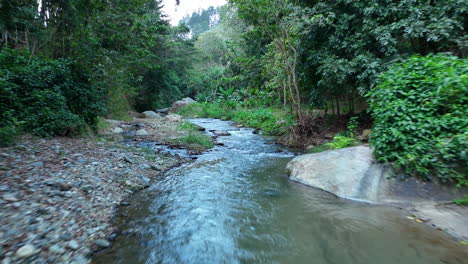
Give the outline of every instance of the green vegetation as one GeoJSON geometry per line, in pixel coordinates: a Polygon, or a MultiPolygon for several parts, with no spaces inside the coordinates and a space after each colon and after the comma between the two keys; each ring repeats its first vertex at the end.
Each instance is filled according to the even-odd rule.
{"type": "Polygon", "coordinates": [[[468,127],[468,60],[446,55],[431,55],[423,57],[416,56],[401,64],[396,64],[381,77],[381,84],[369,93],[369,105],[371,113],[375,120],[371,143],[375,146],[375,153],[379,160],[386,162],[393,162],[410,173],[415,173],[422,177],[428,178],[432,175],[437,175],[442,182],[456,182],[460,185],[468,185],[467,171],[468,127]]]}
{"type": "Polygon", "coordinates": [[[68,60],[51,60],[32,56],[28,53],[4,48],[0,53],[0,82],[2,87],[1,92],[0,110],[6,122],[1,125],[0,130],[3,144],[12,143],[17,131],[21,129],[34,135],[44,137],[62,135],[70,135],[77,134],[86,122],[94,126],[97,116],[103,113],[104,109],[102,90],[91,84],[87,81],[87,76],[73,71],[73,66],[68,60]]]}
{"type": "MultiPolygon", "coordinates": [[[[323,136],[324,131],[342,132],[332,141],[313,150],[332,149],[354,145],[357,131],[361,130],[353,116],[359,116],[363,127],[370,128],[371,117],[364,118],[368,106],[374,122],[372,141],[379,160],[394,163],[409,172],[425,178],[436,174],[441,181],[467,185],[467,104],[466,19],[468,11],[464,0],[428,1],[403,0],[399,1],[342,0],[330,1],[290,0],[229,0],[226,6],[202,10],[184,18],[178,26],[170,26],[161,10],[161,2],[152,0],[87,0],[59,1],[55,0],[25,1],[4,0],[0,6],[0,116],[0,145],[11,144],[17,134],[30,133],[41,137],[78,134],[88,127],[95,129],[103,125],[98,117],[127,119],[129,110],[145,111],[168,106],[177,99],[189,96],[201,102],[181,110],[183,115],[229,119],[249,127],[258,128],[268,135],[284,136],[286,142],[304,146],[324,141],[308,139],[323,136]],[[342,130],[349,120],[347,132],[342,130]]],[[[209,143],[192,128],[184,127],[190,131],[181,142],[203,146],[209,143]]]]}
{"type": "Polygon", "coordinates": [[[172,144],[183,145],[185,148],[193,150],[200,151],[206,150],[212,148],[214,144],[210,136],[200,131],[199,127],[191,123],[187,122],[182,122],[179,126],[179,130],[182,132],[181,135],[174,138],[170,141],[172,144]]]}
{"type": "Polygon", "coordinates": [[[243,107],[235,108],[231,107],[229,103],[222,104],[220,103],[200,103],[189,105],[183,108],[178,113],[187,117],[204,117],[213,118],[228,119],[248,127],[261,129],[265,135],[274,135],[272,136],[284,135],[293,122],[293,118],[292,115],[280,109],[272,108],[249,108],[243,107]]]}
{"type": "Polygon", "coordinates": [[[458,199],[453,201],[454,204],[462,206],[468,206],[468,195],[465,195],[463,199],[458,199]]]}
{"type": "Polygon", "coordinates": [[[335,136],[332,141],[313,148],[308,151],[310,153],[316,153],[328,150],[339,149],[354,146],[361,144],[356,138],[356,131],[358,124],[357,117],[352,117],[349,121],[346,131],[335,136]]]}

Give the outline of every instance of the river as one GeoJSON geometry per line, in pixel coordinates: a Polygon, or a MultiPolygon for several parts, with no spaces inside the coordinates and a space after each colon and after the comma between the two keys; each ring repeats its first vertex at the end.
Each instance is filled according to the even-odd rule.
{"type": "Polygon", "coordinates": [[[148,263],[259,263],[370,264],[461,264],[468,263],[468,248],[452,240],[444,233],[406,218],[408,213],[399,209],[340,199],[330,194],[289,181],[284,169],[294,154],[245,128],[237,129],[227,121],[208,119],[195,119],[190,121],[211,130],[229,131],[232,135],[218,138],[225,146],[219,146],[199,156],[196,161],[170,171],[160,178],[149,188],[133,196],[130,201],[130,206],[121,208],[116,223],[124,235],[118,236],[112,248],[97,255],[92,261],[96,264],[120,263],[131,264],[148,263]]]}

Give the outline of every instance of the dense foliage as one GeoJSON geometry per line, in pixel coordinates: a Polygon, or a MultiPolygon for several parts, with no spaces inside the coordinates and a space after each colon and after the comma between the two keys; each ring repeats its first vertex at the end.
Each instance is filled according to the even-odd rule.
{"type": "Polygon", "coordinates": [[[0,128],[3,143],[8,144],[19,128],[38,136],[66,135],[78,132],[84,123],[94,124],[97,116],[103,114],[104,103],[102,90],[89,83],[87,76],[80,71],[75,71],[72,64],[66,60],[51,60],[35,57],[31,57],[29,53],[4,48],[0,53],[0,84],[2,88],[0,94],[0,109],[3,121],[0,128]]]}
{"type": "Polygon", "coordinates": [[[2,52],[0,64],[1,71],[2,120],[1,125],[2,143],[10,143],[14,135],[21,129],[42,136],[60,135],[81,130],[85,122],[94,127],[97,114],[111,118],[127,118],[129,109],[137,109],[142,111],[167,106],[173,101],[187,94],[187,86],[182,78],[187,75],[195,49],[192,41],[188,37],[189,28],[185,27],[171,27],[161,13],[161,2],[152,0],[118,0],[102,1],[80,0],[68,1],[46,0],[37,1],[27,0],[22,1],[4,0],[0,5],[0,48],[2,52]],[[26,52],[15,52],[8,49],[22,50],[26,52]]]}
{"type": "Polygon", "coordinates": [[[406,62],[392,66],[389,71],[382,75],[381,84],[369,93],[369,104],[370,110],[375,120],[372,136],[372,143],[375,147],[375,153],[379,160],[387,162],[393,162],[407,171],[425,177],[436,174],[444,182],[455,181],[462,185],[468,185],[467,171],[468,159],[467,153],[468,147],[468,60],[446,55],[430,55],[425,57],[412,57],[406,62]]]}

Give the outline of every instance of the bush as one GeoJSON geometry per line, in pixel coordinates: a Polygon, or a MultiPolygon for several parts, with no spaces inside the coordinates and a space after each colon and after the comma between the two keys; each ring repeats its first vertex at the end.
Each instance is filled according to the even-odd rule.
{"type": "Polygon", "coordinates": [[[98,115],[103,113],[104,108],[103,99],[103,92],[91,85],[85,72],[73,68],[73,64],[67,60],[50,60],[31,56],[30,54],[16,50],[4,49],[0,52],[0,109],[3,121],[0,125],[0,136],[5,145],[10,144],[19,130],[19,126],[25,131],[41,137],[76,134],[85,123],[95,126],[98,115]]]}
{"type": "Polygon", "coordinates": [[[375,121],[371,139],[371,143],[375,148],[375,154],[380,161],[387,162],[394,162],[397,167],[403,168],[406,172],[417,175],[426,179],[430,179],[430,175],[435,175],[443,182],[456,182],[460,185],[468,185],[468,180],[466,170],[467,166],[468,132],[468,61],[457,57],[439,54],[422,57],[412,57],[403,63],[394,65],[385,73],[381,77],[379,85],[368,94],[370,111],[375,121]]]}

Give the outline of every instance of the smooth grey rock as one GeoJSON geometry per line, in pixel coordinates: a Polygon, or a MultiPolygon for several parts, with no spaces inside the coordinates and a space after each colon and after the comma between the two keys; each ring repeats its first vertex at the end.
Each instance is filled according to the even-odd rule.
{"type": "Polygon", "coordinates": [[[13,194],[5,194],[2,196],[3,200],[10,202],[17,202],[20,200],[13,194]]]}
{"type": "Polygon", "coordinates": [[[79,245],[77,241],[75,240],[71,240],[67,243],[67,247],[73,250],[77,250],[79,247],[79,245]]]}
{"type": "Polygon", "coordinates": [[[172,106],[168,111],[174,113],[178,111],[183,107],[197,102],[191,98],[188,97],[181,100],[174,102],[172,106]]]}
{"type": "Polygon", "coordinates": [[[124,132],[124,130],[123,129],[119,127],[115,127],[112,131],[112,133],[116,134],[120,134],[124,132]]]}
{"type": "Polygon", "coordinates": [[[99,239],[95,241],[95,245],[97,245],[97,246],[102,248],[106,248],[110,247],[111,243],[108,241],[103,239],[99,239]]]}
{"type": "Polygon", "coordinates": [[[288,163],[287,168],[291,180],[320,189],[324,190],[343,198],[382,203],[409,205],[421,202],[435,202],[450,201],[458,197],[462,197],[467,192],[467,188],[456,188],[449,186],[439,184],[435,181],[431,182],[421,182],[416,178],[397,173],[390,164],[383,164],[377,163],[373,155],[372,149],[367,146],[353,147],[298,156],[288,163]]]}
{"type": "Polygon", "coordinates": [[[157,113],[153,111],[146,111],[142,113],[145,117],[146,118],[160,118],[161,116],[157,113]]]}
{"type": "Polygon", "coordinates": [[[141,129],[137,131],[136,132],[136,136],[148,136],[149,134],[145,129],[141,129]]]}
{"type": "Polygon", "coordinates": [[[8,184],[3,184],[1,185],[0,186],[0,191],[8,191],[9,189],[9,188],[8,184]]]}
{"type": "Polygon", "coordinates": [[[30,244],[27,244],[18,249],[17,253],[16,251],[16,256],[19,258],[27,258],[34,255],[38,253],[38,251],[34,246],[30,244]]]}

